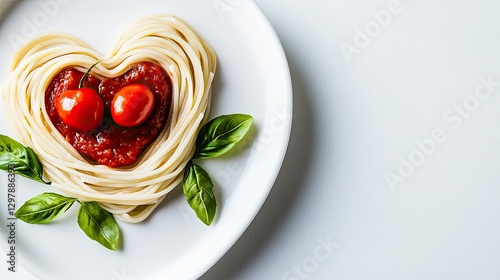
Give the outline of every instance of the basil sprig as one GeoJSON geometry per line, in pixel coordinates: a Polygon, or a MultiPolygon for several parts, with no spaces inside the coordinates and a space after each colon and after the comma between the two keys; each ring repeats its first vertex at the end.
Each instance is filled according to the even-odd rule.
{"type": "Polygon", "coordinates": [[[208,173],[199,166],[190,161],[186,167],[183,180],[183,191],[186,197],[187,202],[195,212],[198,218],[207,225],[211,224],[215,216],[216,210],[216,199],[213,190],[213,183],[208,173]]]}
{"type": "Polygon", "coordinates": [[[82,202],[78,212],[78,224],[88,237],[98,242],[102,245],[111,250],[117,250],[119,245],[120,235],[119,227],[113,215],[104,209],[96,202],[82,202]]]}
{"type": "Polygon", "coordinates": [[[55,193],[45,193],[32,198],[25,202],[23,206],[16,211],[15,216],[16,217],[27,223],[34,224],[45,224],[50,222],[57,217],[68,210],[73,204],[77,199],[63,196],[55,193]]]}
{"type": "Polygon", "coordinates": [[[225,153],[234,147],[234,145],[242,139],[248,131],[252,124],[253,120],[251,116],[243,114],[233,114],[231,115],[223,115],[212,120],[203,126],[199,132],[196,143],[196,150],[194,158],[204,159],[217,157],[225,153]]]}
{"type": "MultiPolygon", "coordinates": [[[[75,198],[67,197],[53,193],[44,193],[29,200],[15,212],[15,216],[28,223],[35,224],[47,224],[68,210],[77,200],[80,204],[77,221],[79,226],[89,238],[96,241],[110,250],[117,250],[120,242],[120,229],[113,215],[104,209],[96,202],[81,201],[75,198]]],[[[217,157],[224,154],[233,148],[248,132],[253,122],[253,118],[248,115],[238,114],[220,116],[210,121],[201,128],[196,141],[196,150],[193,158],[204,159],[217,157]]],[[[213,191],[214,186],[208,172],[191,160],[186,166],[182,183],[185,196],[188,203],[201,221],[207,225],[211,225],[215,217],[217,205],[215,195],[213,191]]],[[[15,173],[46,184],[51,184],[43,180],[43,167],[33,150],[4,135],[0,135],[0,169],[6,171],[14,169],[15,173]]]]}
{"type": "MultiPolygon", "coordinates": [[[[75,198],[63,196],[55,193],[43,193],[28,200],[14,214],[17,218],[27,223],[34,224],[47,224],[65,212],[77,201],[81,204],[78,215],[78,224],[88,237],[98,242],[107,248],[113,250],[117,250],[119,245],[120,233],[119,227],[113,215],[104,209],[97,202],[82,202],[75,198]]],[[[36,154],[31,148],[25,146],[9,137],[4,135],[0,135],[0,170],[12,172],[33,180],[46,184],[52,184],[43,180],[43,167],[36,154]]]]}
{"type": "MultiPolygon", "coordinates": [[[[233,148],[248,132],[253,122],[253,116],[242,114],[234,114],[230,115],[222,115],[210,121],[201,128],[197,136],[196,145],[196,150],[193,158],[203,159],[214,158],[224,154],[233,148]]],[[[213,191],[213,184],[208,172],[198,165],[193,163],[192,160],[185,166],[183,181],[183,189],[187,202],[194,211],[199,219],[207,225],[211,225],[215,217],[217,205],[215,195],[213,191]]]]}
{"type": "Polygon", "coordinates": [[[105,247],[111,250],[117,250],[120,242],[120,229],[113,215],[104,209],[96,202],[91,202],[81,201],[75,198],[68,197],[53,193],[43,193],[29,200],[15,212],[15,216],[25,222],[32,224],[44,224],[48,223],[68,210],[76,201],[80,203],[80,207],[78,213],[78,224],[88,237],[98,242],[105,247]]]}
{"type": "Polygon", "coordinates": [[[0,135],[0,170],[9,171],[45,184],[51,184],[43,180],[43,167],[34,151],[29,147],[27,147],[9,137],[4,135],[0,135]]]}

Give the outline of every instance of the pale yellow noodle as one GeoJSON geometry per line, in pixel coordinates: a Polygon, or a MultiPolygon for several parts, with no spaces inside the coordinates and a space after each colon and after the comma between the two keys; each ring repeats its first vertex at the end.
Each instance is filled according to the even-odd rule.
{"type": "Polygon", "coordinates": [[[79,39],[69,34],[57,33],[46,34],[33,39],[17,52],[10,69],[8,80],[1,89],[2,99],[9,122],[21,142],[34,149],[43,164],[46,176],[62,193],[84,200],[97,201],[118,218],[127,222],[136,223],[146,219],[169,192],[181,183],[184,168],[194,153],[196,136],[208,114],[211,97],[211,86],[216,68],[216,55],[210,47],[187,23],[175,16],[166,14],[157,14],[138,21],[120,35],[109,54],[103,56],[79,39]],[[102,79],[120,76],[137,63],[147,61],[159,64],[167,71],[172,81],[172,102],[166,126],[157,139],[152,143],[135,164],[126,167],[114,168],[89,163],[67,142],[50,121],[45,108],[45,92],[52,79],[63,69],[72,67],[84,72],[99,59],[103,59],[92,71],[92,75],[102,79]]]}

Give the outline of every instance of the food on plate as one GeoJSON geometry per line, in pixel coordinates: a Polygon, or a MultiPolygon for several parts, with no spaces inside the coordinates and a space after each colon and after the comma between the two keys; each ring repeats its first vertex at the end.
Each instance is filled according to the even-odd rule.
{"type": "Polygon", "coordinates": [[[101,80],[91,75],[86,75],[72,68],[62,70],[51,82],[45,93],[45,105],[46,111],[53,125],[78,152],[89,161],[110,167],[118,167],[130,165],[136,162],[145,149],[159,136],[165,126],[171,101],[172,91],[171,81],[168,75],[161,66],[150,62],[139,62],[121,76],[101,80]],[[64,108],[70,109],[61,113],[64,108]]]}
{"type": "Polygon", "coordinates": [[[94,201],[121,220],[132,223],[140,222],[147,218],[169,192],[181,183],[184,169],[194,154],[196,137],[202,125],[207,122],[211,98],[211,86],[216,70],[216,55],[206,41],[184,21],[177,16],[166,14],[156,14],[137,21],[123,32],[107,55],[103,55],[73,35],[62,33],[43,34],[31,40],[16,53],[6,82],[2,88],[2,101],[9,122],[20,142],[34,150],[43,166],[48,181],[66,195],[87,201],[94,201]],[[78,102],[81,107],[71,110],[71,102],[78,102]],[[95,64],[80,86],[80,79],[95,64]],[[130,110],[135,106],[141,106],[144,110],[130,110]],[[91,115],[84,121],[77,116],[91,115]]]}
{"type": "Polygon", "coordinates": [[[253,119],[250,115],[239,114],[223,115],[208,121],[211,98],[211,87],[216,69],[216,56],[210,46],[184,21],[173,15],[157,14],[140,20],[124,31],[110,52],[103,56],[71,34],[53,33],[42,35],[31,40],[16,53],[6,82],[0,91],[7,118],[21,143],[5,135],[0,135],[0,169],[51,185],[64,194],[46,192],[28,200],[12,215],[28,223],[43,224],[50,222],[78,202],[78,224],[87,236],[111,250],[117,250],[120,243],[120,231],[115,218],[131,223],[137,223],[146,219],[174,187],[181,185],[187,201],[200,220],[208,226],[213,222],[217,205],[211,178],[205,170],[192,160],[218,157],[227,152],[244,137],[252,125],[253,119]]]}

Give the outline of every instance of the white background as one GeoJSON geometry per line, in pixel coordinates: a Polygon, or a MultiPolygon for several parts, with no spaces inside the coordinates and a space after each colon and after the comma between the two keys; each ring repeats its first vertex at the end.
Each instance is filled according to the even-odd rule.
{"type": "MultiPolygon", "coordinates": [[[[250,227],[222,259],[200,279],[227,279],[434,279],[439,280],[500,279],[500,83],[500,38],[500,2],[496,0],[417,1],[365,0],[256,0],[275,28],[288,57],[294,88],[294,122],[289,148],[282,170],[268,199],[250,227]],[[392,11],[390,19],[381,20],[382,11],[392,11]],[[481,85],[481,77],[490,81],[490,88],[481,85]],[[392,173],[392,187],[385,178],[392,173]],[[344,54],[349,45],[352,55],[344,54]],[[480,99],[474,96],[477,87],[480,99]]],[[[235,3],[239,1],[219,0],[225,3],[235,3]]]]}
{"type": "Polygon", "coordinates": [[[202,279],[430,279],[440,280],[500,279],[500,86],[487,98],[474,104],[474,89],[480,85],[478,77],[492,76],[493,81],[500,82],[500,0],[419,1],[398,1],[403,11],[392,15],[391,21],[362,48],[348,60],[339,46],[343,43],[355,46],[356,28],[363,30],[374,21],[372,11],[388,10],[389,0],[256,0],[275,28],[287,54],[293,78],[295,116],[289,150],[279,177],[264,206],[250,227],[235,245],[202,279]],[[383,176],[388,172],[398,175],[399,155],[406,159],[418,148],[416,141],[430,138],[435,128],[444,132],[446,137],[405,180],[391,189],[383,176]],[[472,110],[459,127],[454,105],[469,102],[467,108],[472,110]],[[338,245],[325,260],[325,251],[319,251],[319,261],[314,251],[327,239],[338,245]]]}

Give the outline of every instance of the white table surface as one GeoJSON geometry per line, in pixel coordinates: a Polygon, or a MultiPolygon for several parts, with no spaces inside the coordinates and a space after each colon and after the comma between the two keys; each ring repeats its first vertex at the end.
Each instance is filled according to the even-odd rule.
{"type": "MultiPolygon", "coordinates": [[[[256,0],[277,31],[289,60],[294,88],[294,124],[289,148],[282,170],[265,204],[249,228],[221,260],[200,279],[233,279],[432,279],[439,280],[500,279],[500,2],[496,0],[417,1],[405,0],[256,0]]],[[[219,0],[235,4],[237,0],[219,0]]],[[[21,271],[19,279],[28,279],[21,271]]]]}

